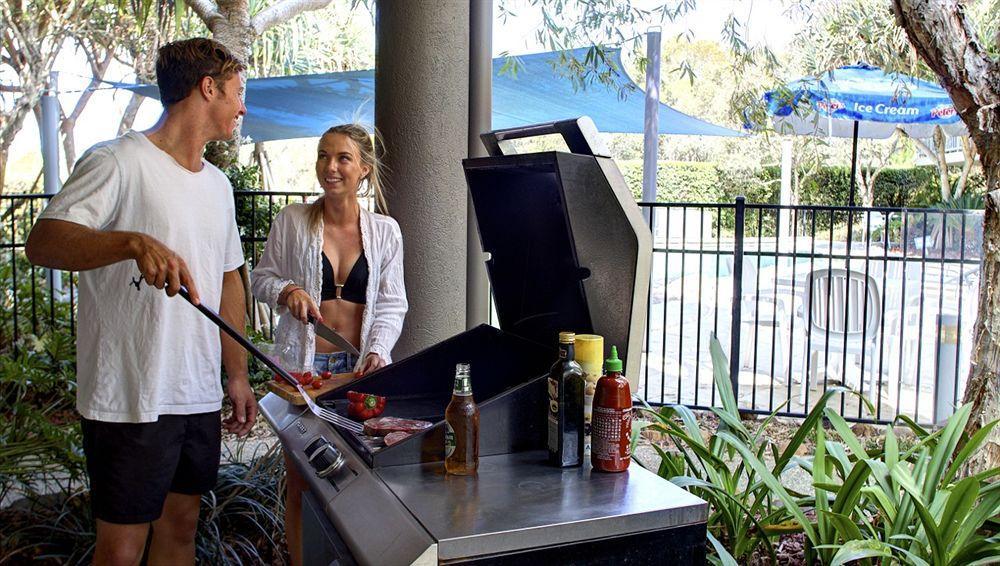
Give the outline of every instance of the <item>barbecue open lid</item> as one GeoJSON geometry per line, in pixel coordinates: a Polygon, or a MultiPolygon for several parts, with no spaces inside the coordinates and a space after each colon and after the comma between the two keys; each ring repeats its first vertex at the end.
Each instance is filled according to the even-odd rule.
{"type": "Polygon", "coordinates": [[[635,380],[638,372],[647,309],[651,240],[648,228],[618,168],[602,148],[592,122],[585,118],[485,133],[482,137],[492,156],[463,160],[466,176],[476,214],[483,251],[501,329],[544,345],[556,345],[559,331],[601,334],[605,339],[605,350],[616,344],[625,355],[626,375],[635,380]],[[571,151],[505,155],[507,140],[553,133],[561,134],[571,151]]]}

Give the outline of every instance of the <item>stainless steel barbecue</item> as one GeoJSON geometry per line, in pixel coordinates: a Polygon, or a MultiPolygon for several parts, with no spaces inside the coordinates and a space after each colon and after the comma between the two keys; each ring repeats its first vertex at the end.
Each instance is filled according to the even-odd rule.
{"type": "MultiPolygon", "coordinates": [[[[561,469],[545,465],[546,372],[555,357],[558,331],[596,332],[622,351],[627,375],[637,376],[641,353],[651,252],[649,233],[616,165],[598,145],[592,123],[583,119],[483,134],[492,157],[464,161],[501,328],[484,325],[459,334],[354,382],[349,389],[387,396],[386,415],[432,421],[434,426],[391,446],[325,421],[270,394],[261,400],[262,411],[311,486],[303,504],[303,551],[307,564],[519,564],[529,559],[553,563],[596,564],[625,560],[632,564],[704,562],[706,503],[635,464],[623,474],[592,473],[589,466],[561,469]],[[471,362],[473,392],[480,407],[480,463],[478,476],[462,477],[444,475],[444,411],[450,398],[454,367],[457,362],[471,362]],[[511,138],[560,133],[572,152],[504,155],[511,138]]],[[[317,400],[324,409],[346,416],[346,390],[332,391],[317,400]]]]}

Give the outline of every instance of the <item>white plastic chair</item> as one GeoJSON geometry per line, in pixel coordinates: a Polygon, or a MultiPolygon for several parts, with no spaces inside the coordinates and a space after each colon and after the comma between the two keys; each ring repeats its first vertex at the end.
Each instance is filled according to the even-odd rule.
{"type": "MultiPolygon", "coordinates": [[[[760,292],[757,291],[758,278],[756,260],[745,256],[743,263],[741,310],[741,336],[742,340],[740,368],[749,368],[753,366],[754,352],[753,345],[757,345],[759,362],[758,370],[769,369],[772,364],[776,375],[772,376],[787,379],[789,372],[789,363],[786,350],[789,341],[786,320],[790,317],[786,315],[785,303],[777,294],[770,279],[760,281],[760,292]],[[774,347],[774,361],[760,362],[760,358],[771,357],[771,343],[774,347]],[[757,338],[758,332],[764,335],[765,343],[757,344],[757,338]]],[[[731,265],[733,259],[727,258],[731,265]]]]}
{"type": "MultiPolygon", "coordinates": [[[[877,341],[878,328],[882,315],[879,289],[874,278],[857,271],[838,268],[813,270],[808,276],[804,290],[802,305],[806,310],[800,312],[806,331],[806,347],[802,370],[803,378],[800,390],[800,402],[804,405],[809,383],[817,381],[819,367],[828,352],[832,361],[843,357],[844,353],[854,356],[856,362],[862,356],[872,354],[877,341]],[[867,293],[867,309],[864,303],[867,293]]],[[[874,375],[876,371],[866,368],[874,375]]]]}

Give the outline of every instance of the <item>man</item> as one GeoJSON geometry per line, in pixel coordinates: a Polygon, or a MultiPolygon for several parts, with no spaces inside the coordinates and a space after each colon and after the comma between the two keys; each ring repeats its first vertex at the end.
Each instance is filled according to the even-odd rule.
{"type": "Polygon", "coordinates": [[[246,113],[242,100],[244,66],[215,40],[193,39],[166,44],[159,50],[156,71],[164,111],[156,126],[145,132],[132,132],[94,147],[81,158],[64,187],[42,214],[26,242],[27,257],[35,264],[57,269],[80,271],[77,379],[77,408],[81,415],[93,510],[97,523],[96,564],[139,564],[152,526],[148,564],[192,564],[200,496],[215,486],[220,455],[222,391],[219,366],[225,364],[234,416],[225,423],[227,430],[243,435],[252,427],[257,411],[242,348],[184,300],[172,297],[185,285],[193,299],[217,310],[234,328],[244,328],[244,293],[238,269],[243,263],[231,186],[222,172],[201,159],[207,141],[230,139],[238,119],[246,113]],[[138,292],[129,282],[141,273],[143,281],[167,293],[143,285],[138,292]]]}

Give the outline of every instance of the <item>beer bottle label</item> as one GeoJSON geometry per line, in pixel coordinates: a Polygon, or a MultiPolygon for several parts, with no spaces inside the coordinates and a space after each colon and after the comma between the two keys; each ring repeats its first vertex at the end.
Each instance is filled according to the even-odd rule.
{"type": "Polygon", "coordinates": [[[445,442],[445,458],[449,457],[455,452],[456,448],[456,444],[455,433],[453,428],[450,423],[446,421],[445,442]]]}

